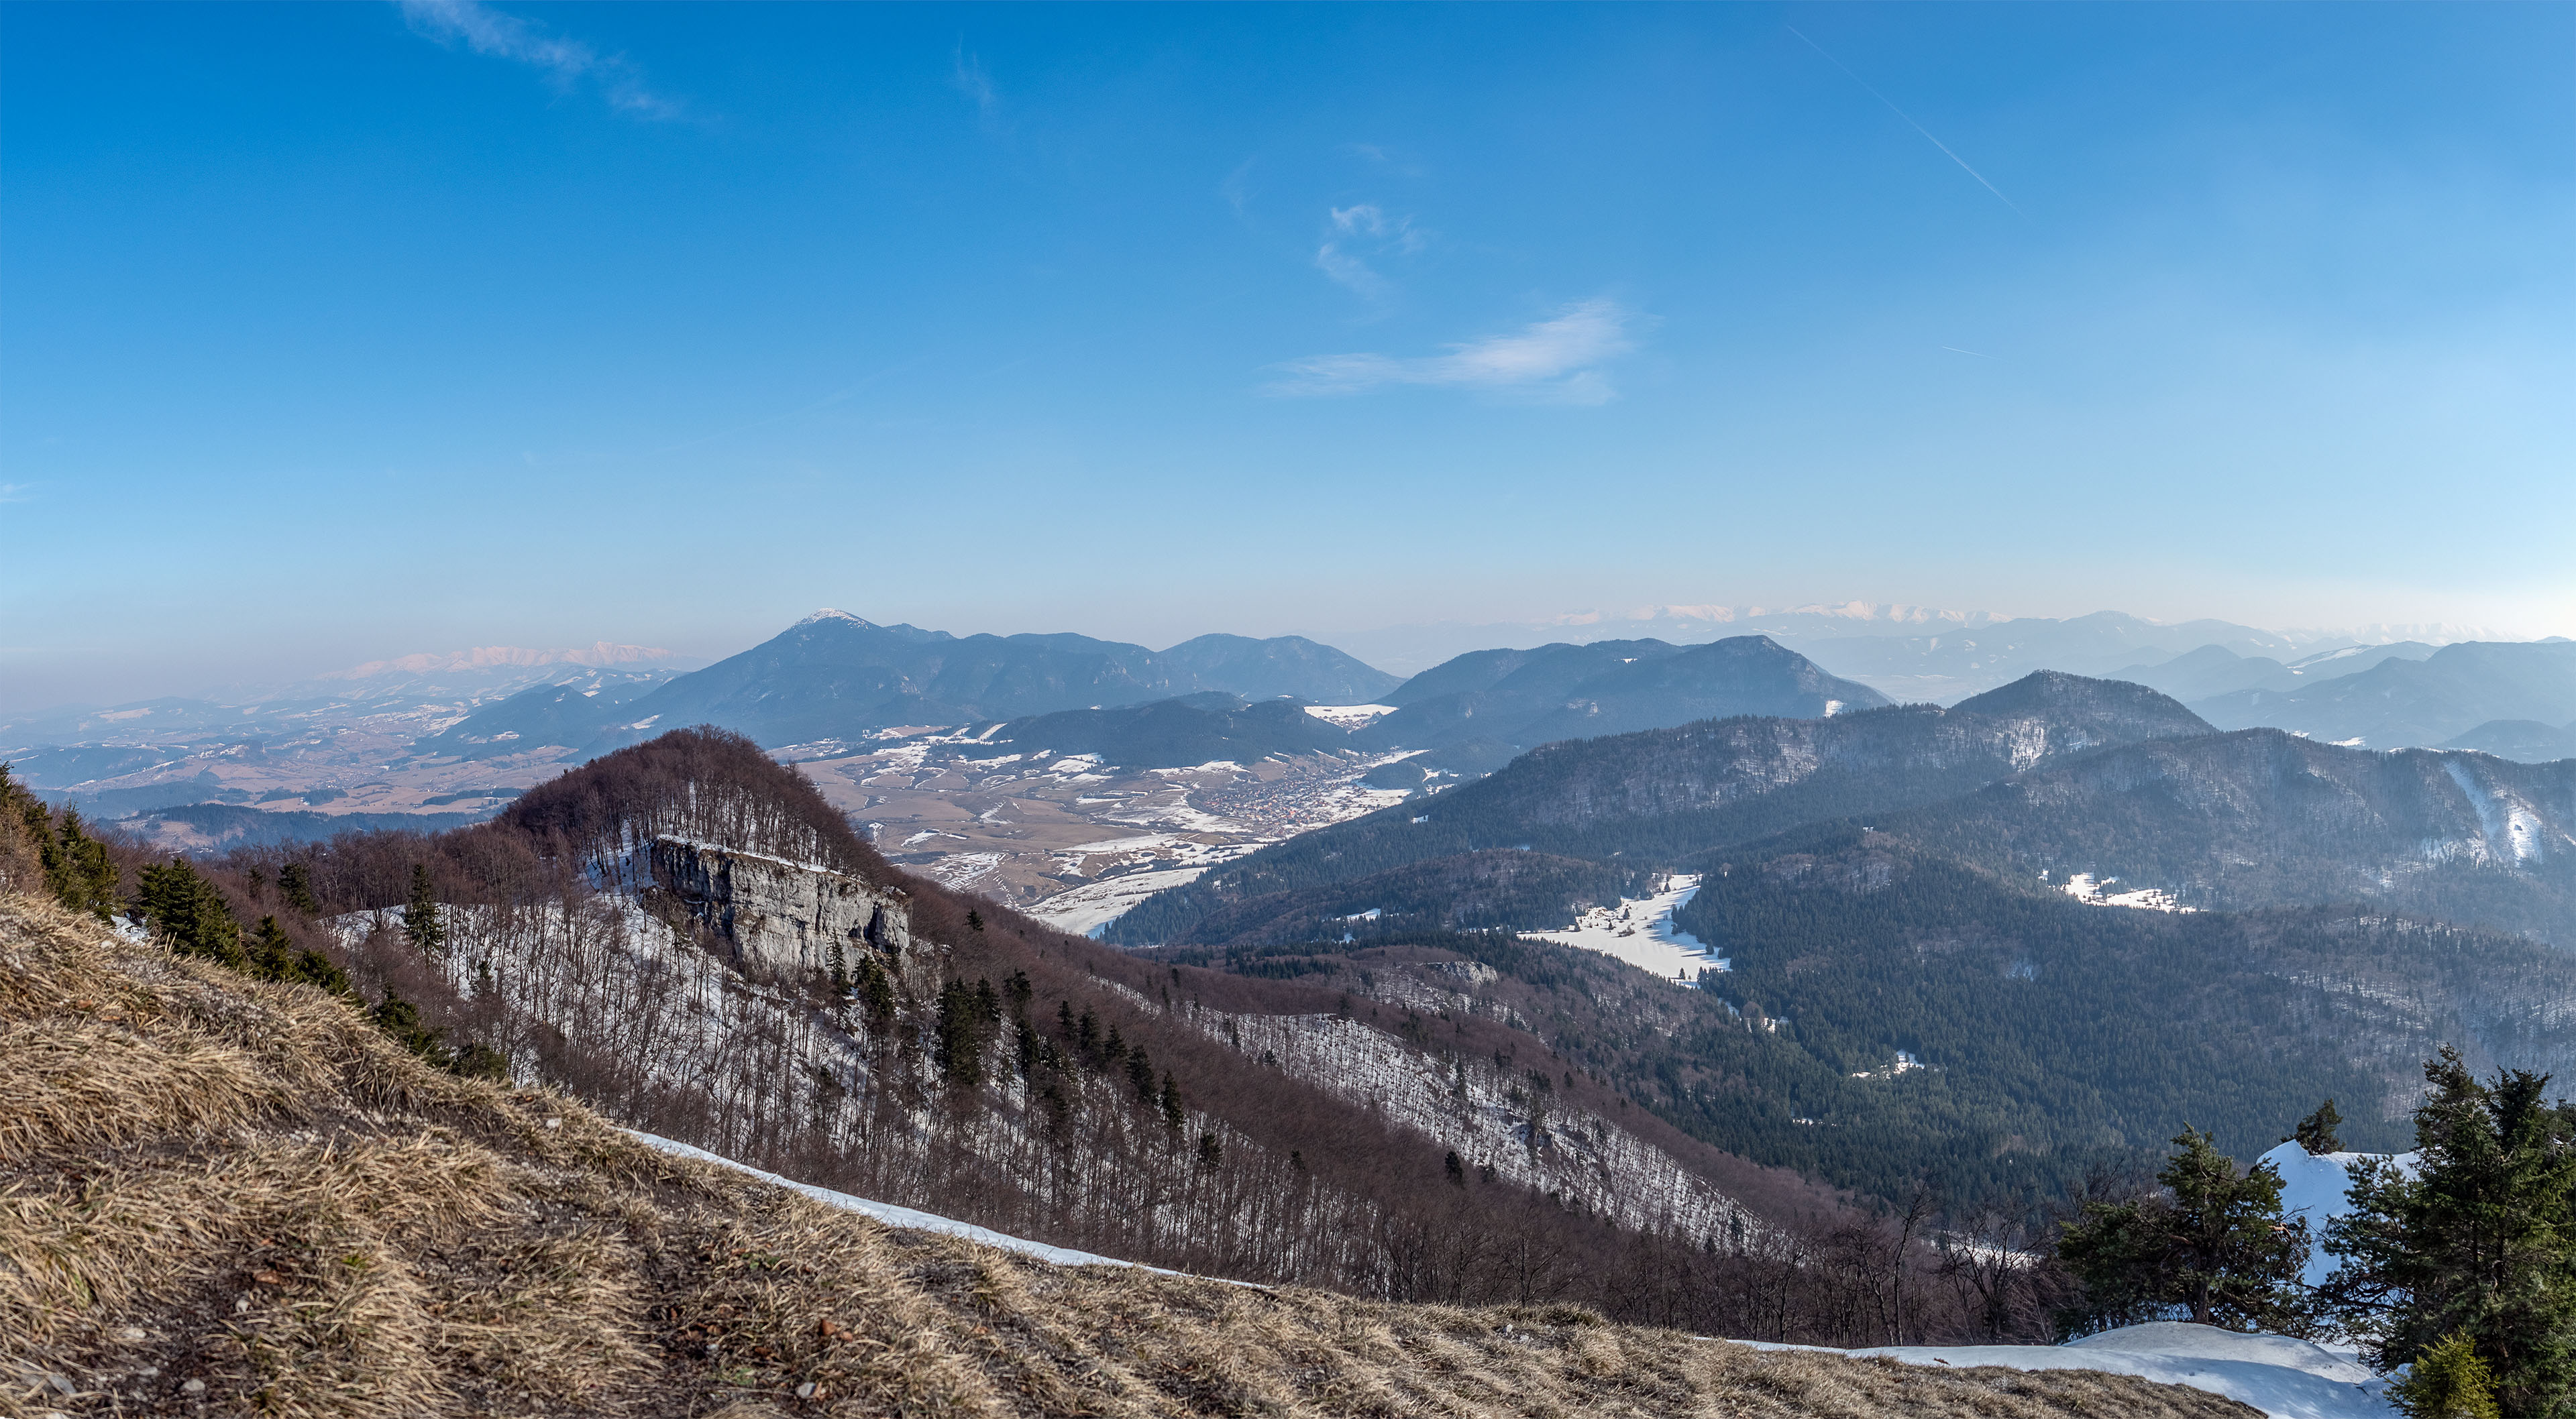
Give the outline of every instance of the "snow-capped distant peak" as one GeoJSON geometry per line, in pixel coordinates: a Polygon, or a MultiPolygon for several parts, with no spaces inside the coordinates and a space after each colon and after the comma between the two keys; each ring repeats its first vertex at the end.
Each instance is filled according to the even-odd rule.
{"type": "Polygon", "coordinates": [[[821,623],[844,622],[860,627],[874,629],[875,625],[858,616],[834,608],[821,608],[800,619],[791,630],[821,623]]]}

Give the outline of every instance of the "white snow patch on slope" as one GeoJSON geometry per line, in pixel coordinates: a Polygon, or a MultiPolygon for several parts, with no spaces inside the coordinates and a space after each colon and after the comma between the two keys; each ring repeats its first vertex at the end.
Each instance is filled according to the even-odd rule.
{"type": "MultiPolygon", "coordinates": [[[[1886,1358],[1905,1363],[1953,1367],[1998,1366],[2022,1370],[2080,1369],[2134,1375],[2154,1382],[2187,1386],[2237,1400],[2277,1419],[2388,1419],[2399,1412],[2385,1395],[2386,1381],[2350,1359],[2304,1341],[2275,1336],[2236,1333],[2190,1323],[2159,1322],[2105,1331],[2062,1346],[1881,1347],[1836,1352],[1863,1358],[1886,1358]]],[[[1760,1345],[1764,1349],[1816,1348],[1760,1345]]]]}
{"type": "Polygon", "coordinates": [[[1353,730],[1363,727],[1383,715],[1393,712],[1396,706],[1369,704],[1350,706],[1333,706],[1311,705],[1305,707],[1305,712],[1311,716],[1346,730],[1353,730]]]}
{"type": "Polygon", "coordinates": [[[1131,1262],[1027,1240],[941,1216],[869,1200],[788,1179],[687,1144],[628,1129],[629,1135],[660,1151],[725,1167],[840,1209],[861,1213],[887,1226],[939,1233],[1026,1255],[1058,1265],[1096,1265],[1137,1266],[1131,1262]]]}
{"type": "Polygon", "coordinates": [[[1027,908],[1026,914],[1061,930],[1084,935],[1093,934],[1156,892],[1187,884],[1210,869],[1213,863],[1181,868],[1133,872],[1056,893],[1027,908]]]}
{"type": "Polygon", "coordinates": [[[2118,878],[2097,881],[2091,873],[2077,873],[2072,875],[2062,889],[2067,895],[2090,904],[2177,913],[2191,913],[2197,909],[2181,906],[2169,891],[2159,888],[2144,888],[2118,892],[2107,890],[2118,878]]]}
{"type": "Polygon", "coordinates": [[[1694,985],[1701,970],[1725,971],[1731,969],[1731,961],[1718,957],[1692,934],[1674,929],[1673,913],[1698,891],[1700,876],[1680,873],[1666,879],[1665,889],[1646,899],[1623,899],[1616,906],[1595,908],[1585,913],[1570,931],[1525,933],[1537,938],[1606,954],[1666,979],[1694,985]]]}

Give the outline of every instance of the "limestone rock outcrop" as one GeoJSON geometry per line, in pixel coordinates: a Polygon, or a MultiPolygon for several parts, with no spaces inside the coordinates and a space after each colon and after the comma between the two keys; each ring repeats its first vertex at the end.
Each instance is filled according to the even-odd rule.
{"type": "Polygon", "coordinates": [[[924,962],[911,934],[909,906],[903,895],[840,872],[760,854],[660,836],[640,853],[650,886],[666,894],[731,949],[737,966],[756,972],[806,972],[831,970],[833,945],[841,947],[843,969],[854,970],[864,955],[873,952],[898,978],[917,973],[924,962]]]}

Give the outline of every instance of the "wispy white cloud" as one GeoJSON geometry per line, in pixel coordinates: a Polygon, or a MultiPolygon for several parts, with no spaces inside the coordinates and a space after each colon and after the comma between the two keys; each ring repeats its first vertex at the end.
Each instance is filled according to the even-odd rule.
{"type": "Polygon", "coordinates": [[[1409,216],[1391,217],[1375,204],[1358,204],[1348,208],[1328,208],[1326,234],[1313,263],[1332,280],[1371,300],[1382,299],[1392,292],[1392,286],[1355,247],[1377,256],[1418,254],[1427,245],[1427,237],[1409,216]]]}
{"type": "Polygon", "coordinates": [[[975,103],[982,117],[988,125],[1000,122],[1001,98],[989,74],[982,66],[979,57],[964,50],[961,42],[952,54],[952,87],[975,103]]]}
{"type": "Polygon", "coordinates": [[[1257,190],[1252,183],[1258,161],[1257,157],[1246,159],[1233,170],[1218,188],[1219,195],[1226,201],[1239,219],[1247,215],[1248,207],[1257,190]]]}
{"type": "Polygon", "coordinates": [[[0,503],[10,503],[30,501],[31,485],[14,483],[0,483],[0,503]]]}
{"type": "Polygon", "coordinates": [[[1635,348],[1634,334],[1646,321],[1611,300],[1598,299],[1565,307],[1555,315],[1512,332],[1448,346],[1445,354],[1415,357],[1367,353],[1316,356],[1279,365],[1279,377],[1262,388],[1264,393],[1285,397],[1352,395],[1390,386],[1424,386],[1476,390],[1545,402],[1596,405],[1617,397],[1604,365],[1635,348]]]}
{"type": "Polygon", "coordinates": [[[548,34],[536,24],[473,0],[397,0],[412,29],[443,44],[462,44],[476,53],[530,66],[563,89],[592,84],[612,108],[638,118],[668,118],[678,116],[679,106],[648,89],[639,70],[622,56],[601,54],[580,40],[548,34]]]}
{"type": "Polygon", "coordinates": [[[1388,282],[1363,260],[1343,250],[1340,243],[1328,240],[1319,247],[1313,262],[1329,279],[1371,300],[1384,298],[1391,288],[1388,282]]]}

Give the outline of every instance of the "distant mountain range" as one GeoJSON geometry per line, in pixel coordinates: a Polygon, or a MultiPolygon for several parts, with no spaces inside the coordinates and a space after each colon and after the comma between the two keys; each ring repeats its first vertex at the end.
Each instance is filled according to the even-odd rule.
{"type": "Polygon", "coordinates": [[[2496,720],[2523,720],[2555,725],[2576,717],[2576,641],[2463,642],[2419,658],[2385,657],[2352,673],[2286,690],[2247,689],[2195,702],[2194,708],[2221,728],[2276,727],[2324,741],[2373,748],[2446,744],[2496,720]]]}
{"type": "MultiPolygon", "coordinates": [[[[1256,898],[1354,881],[1417,862],[1491,849],[1522,849],[1574,858],[1670,864],[1702,851],[1755,839],[1815,820],[1893,810],[1967,794],[2009,775],[2111,745],[2210,734],[2210,727],[2175,702],[2142,687],[2043,673],[1946,710],[1924,704],[1827,717],[1750,715],[1612,737],[1550,744],[1481,780],[1280,843],[1149,899],[1109,926],[1103,939],[1134,945],[1206,939],[1199,923],[1256,898]]],[[[1572,914],[1565,898],[1509,925],[1555,928],[1572,914]]]]}
{"type": "Polygon", "coordinates": [[[1825,717],[1888,703],[1876,690],[1824,674],[1811,661],[1758,635],[1685,648],[1654,640],[1565,645],[1463,655],[1387,691],[1380,699],[1396,709],[1350,728],[1306,713],[1299,699],[1253,703],[1228,694],[1203,694],[1117,708],[1065,711],[1013,721],[986,738],[1020,748],[1093,753],[1127,767],[1164,767],[1322,751],[1413,752],[1370,777],[1378,787],[1401,788],[1484,774],[1539,744],[1749,713],[1825,717]]]}
{"type": "Polygon", "coordinates": [[[1394,688],[1395,680],[1327,646],[1293,636],[1257,641],[1235,636],[1204,636],[1158,653],[1140,646],[1070,634],[960,637],[904,625],[880,626],[840,611],[817,612],[770,641],[674,681],[600,718],[588,753],[649,737],[659,729],[707,722],[742,732],[771,747],[856,738],[887,728],[985,723],[1067,710],[1135,704],[1208,690],[1345,702],[1394,688]]]}
{"type": "Polygon", "coordinates": [[[2486,1066],[2576,1067],[2576,1032],[2562,1019],[2576,965],[2576,761],[2528,766],[2474,753],[2346,748],[2268,728],[2226,732],[2146,686],[2044,672],[1946,708],[1918,703],[1822,717],[1749,716],[1545,745],[1485,777],[1267,847],[1144,900],[1105,929],[1103,939],[1255,974],[1325,975],[1369,993],[1428,948],[1462,952],[1554,998],[1560,1051],[1637,1087],[1667,1119],[1722,1146],[1881,1192],[1904,1184],[1933,1154],[1957,1184],[2010,1186],[2017,1155],[2069,1176],[2092,1149],[2149,1148],[2188,1118],[2251,1157],[2300,1094],[2336,1095],[2359,1136],[2394,1139],[2426,1052],[2449,1041],[2486,1066]],[[1728,959],[1681,992],[1620,966],[1569,990],[1567,956],[1515,932],[1565,930],[1581,913],[1653,895],[1675,872],[1700,878],[1670,922],[1728,959]]]}

